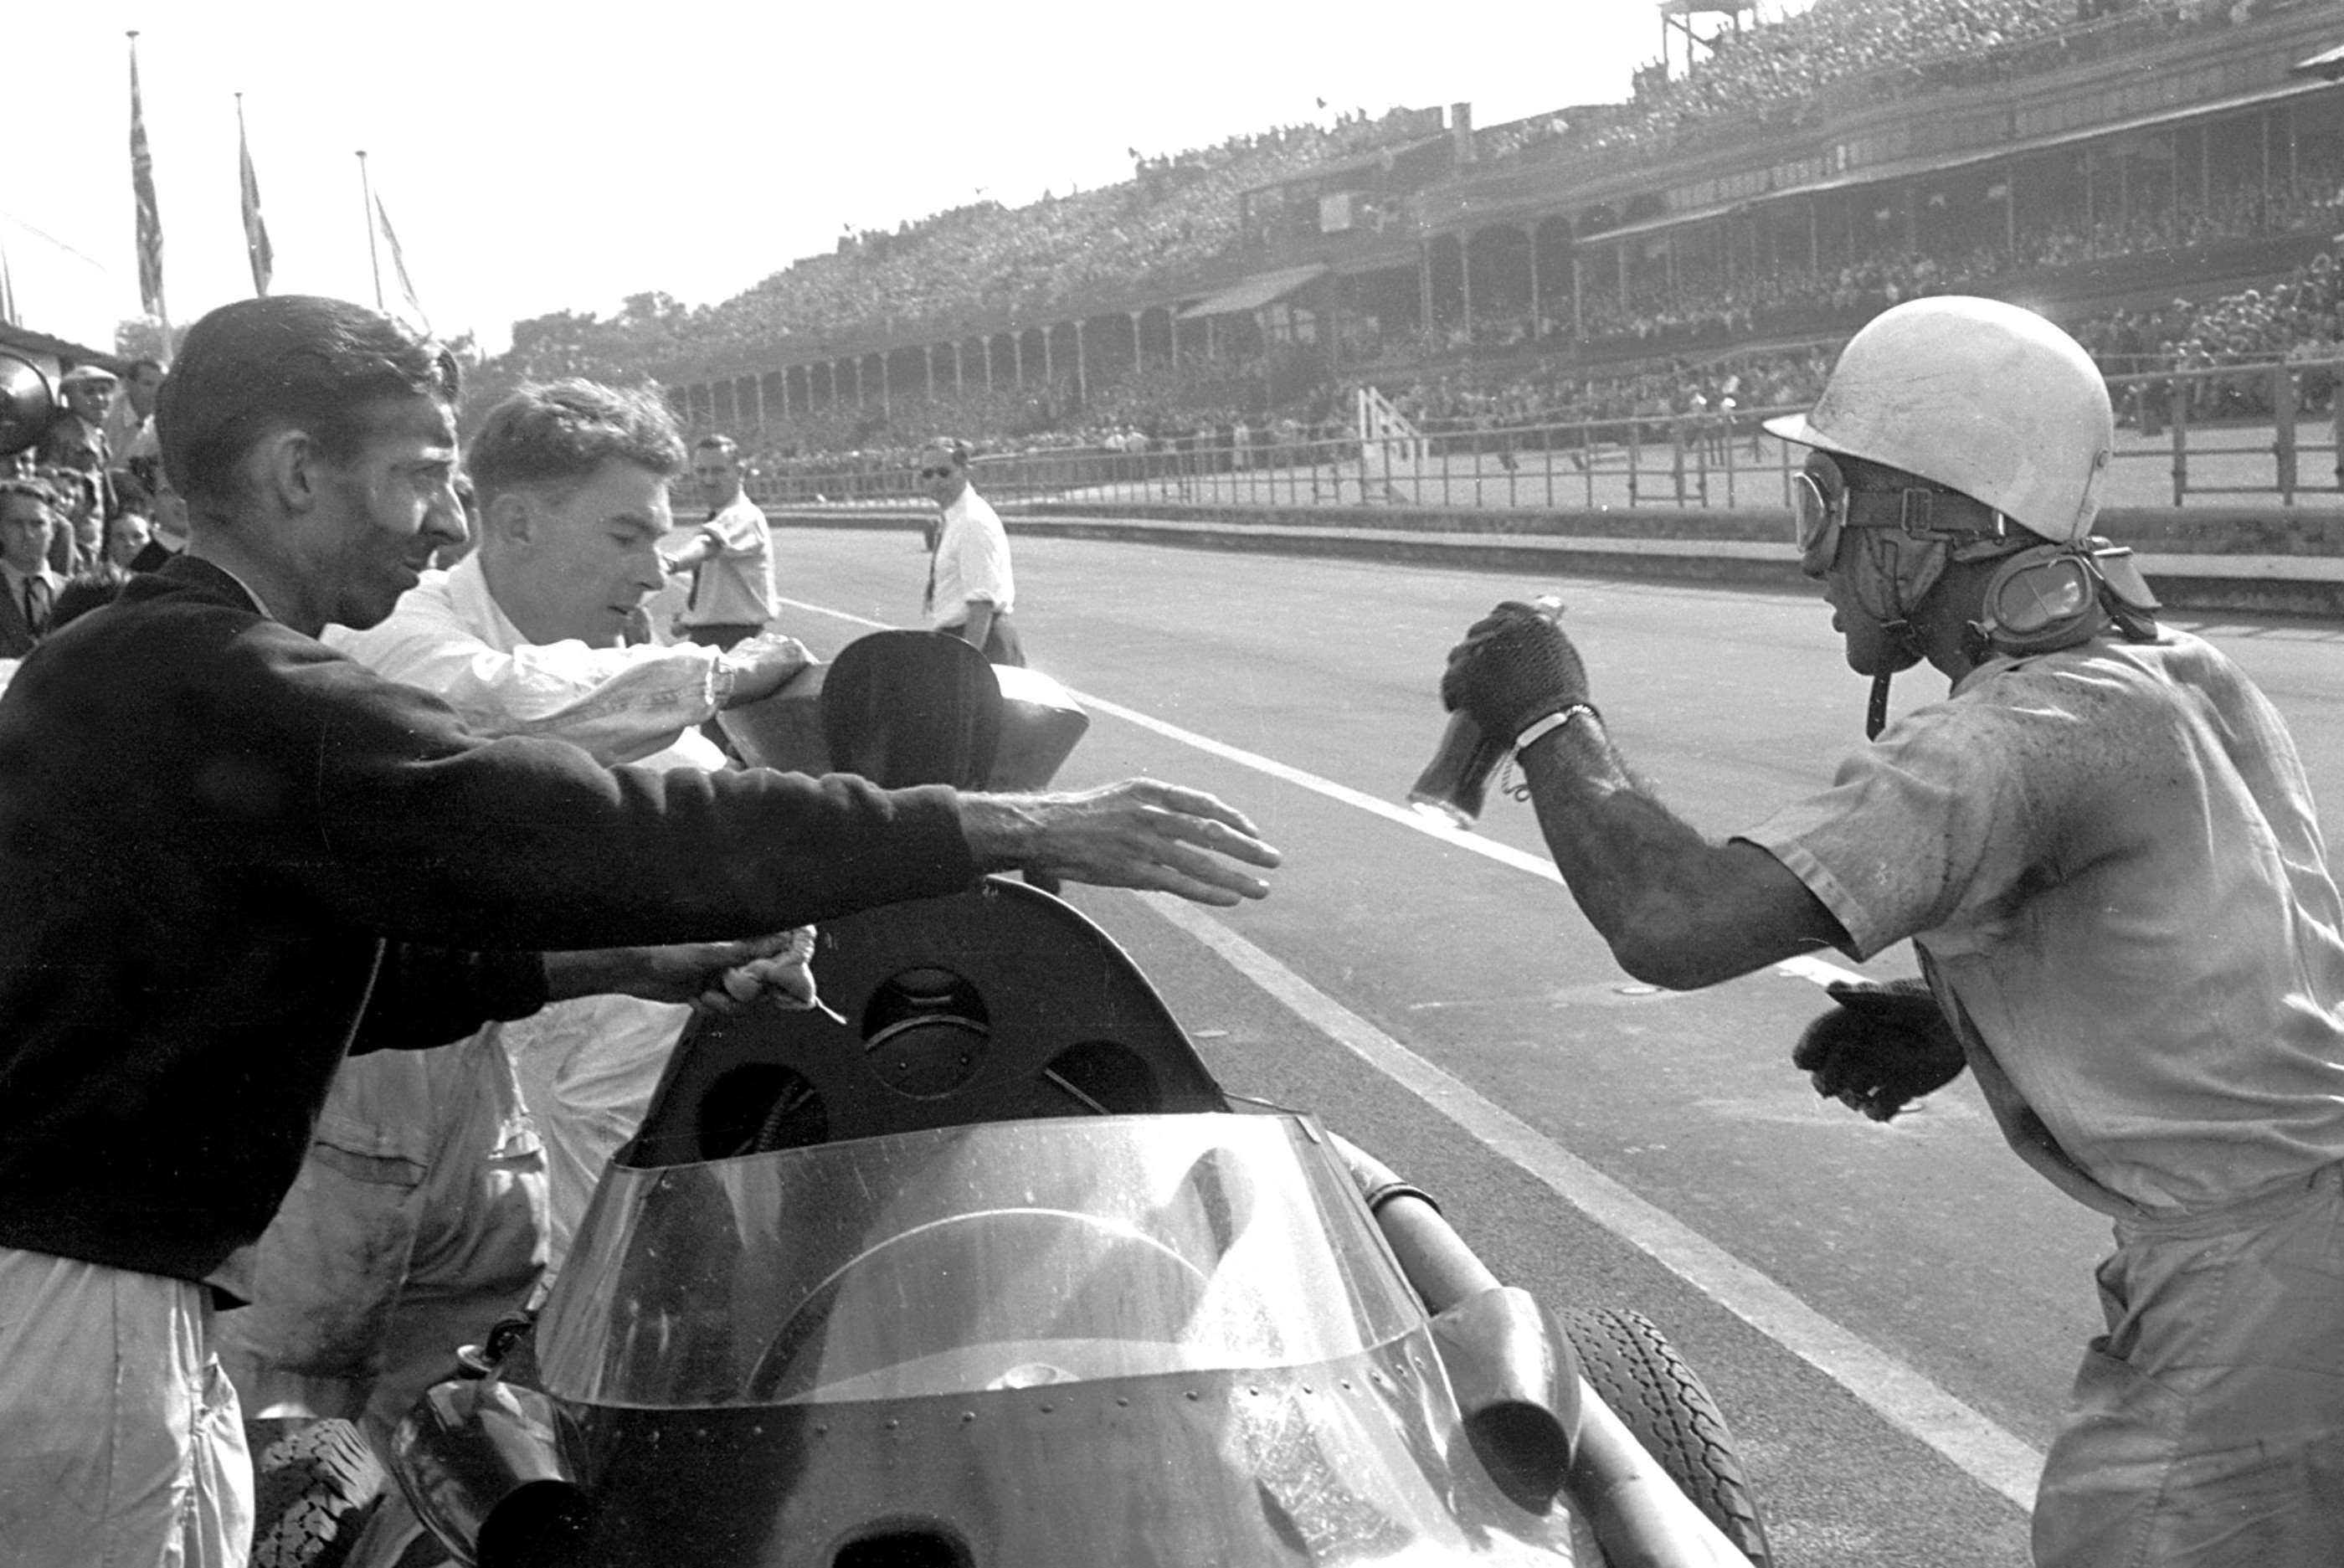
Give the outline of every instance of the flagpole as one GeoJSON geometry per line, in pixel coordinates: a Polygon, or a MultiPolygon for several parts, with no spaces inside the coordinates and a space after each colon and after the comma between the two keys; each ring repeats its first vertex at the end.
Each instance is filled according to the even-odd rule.
{"type": "Polygon", "coordinates": [[[377,224],[365,150],[359,149],[356,154],[360,172],[375,299],[378,311],[384,308],[376,230],[377,224]]]}

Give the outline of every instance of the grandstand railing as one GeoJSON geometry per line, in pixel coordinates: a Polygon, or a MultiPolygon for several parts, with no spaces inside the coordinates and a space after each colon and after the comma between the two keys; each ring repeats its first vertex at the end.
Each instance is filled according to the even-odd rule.
{"type": "MultiPolygon", "coordinates": [[[[1299,435],[1263,430],[1244,444],[1175,440],[1137,453],[1082,447],[981,457],[973,468],[975,487],[997,504],[1298,508],[1340,505],[1502,512],[1653,509],[1785,509],[1800,450],[1763,432],[1762,420],[1789,409],[1737,409],[1697,413],[1638,412],[1578,420],[1422,426],[1412,439],[1364,440],[1357,428],[1299,435]]],[[[2128,507],[2193,506],[2272,496],[2281,507],[2344,505],[2344,359],[2202,368],[2109,378],[2122,426],[2104,504],[2128,507]]],[[[928,507],[907,464],[867,460],[757,475],[751,492],[769,509],[928,507]]]]}

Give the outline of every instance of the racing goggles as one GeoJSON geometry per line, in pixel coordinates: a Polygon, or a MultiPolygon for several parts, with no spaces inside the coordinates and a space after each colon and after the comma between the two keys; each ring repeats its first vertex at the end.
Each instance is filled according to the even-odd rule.
{"type": "Polygon", "coordinates": [[[1967,496],[1927,485],[1900,485],[1852,489],[1841,467],[1828,453],[1812,450],[1790,485],[1794,537],[1803,575],[1822,580],[1835,564],[1846,529],[1863,527],[1894,529],[1909,537],[1972,542],[2003,540],[2008,528],[2002,514],[1967,496]]]}

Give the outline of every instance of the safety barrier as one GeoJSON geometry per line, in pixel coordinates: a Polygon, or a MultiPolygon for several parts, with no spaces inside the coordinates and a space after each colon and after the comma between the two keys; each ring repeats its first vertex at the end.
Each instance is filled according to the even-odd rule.
{"type": "MultiPolygon", "coordinates": [[[[1784,508],[1799,450],[1763,432],[1762,420],[1787,408],[1646,413],[1591,420],[1420,430],[1377,395],[1379,410],[1362,398],[1349,432],[1306,437],[1288,429],[1265,428],[1243,443],[1171,440],[1137,453],[1093,448],[1049,450],[979,458],[974,482],[995,501],[1207,505],[1390,505],[1456,511],[1784,508]]],[[[2270,497],[2281,508],[2344,506],[2343,360],[2191,369],[2110,379],[2122,420],[2106,504],[2134,507],[2229,505],[2245,497],[2270,497]]],[[[768,506],[918,501],[921,492],[908,467],[870,465],[759,477],[752,492],[768,506]]]]}

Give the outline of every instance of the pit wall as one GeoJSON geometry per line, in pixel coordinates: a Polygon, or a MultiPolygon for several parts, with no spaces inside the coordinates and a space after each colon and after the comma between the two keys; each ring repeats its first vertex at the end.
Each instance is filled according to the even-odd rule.
{"type": "MultiPolygon", "coordinates": [[[[1661,579],[1813,591],[1798,571],[1787,512],[1780,509],[1506,511],[1393,507],[1184,505],[1161,501],[1056,503],[1045,501],[1002,508],[1011,532],[1269,552],[1409,561],[1498,571],[1661,579]]],[[[2187,509],[2111,509],[2102,511],[2096,531],[2134,550],[2161,602],[2174,610],[2344,618],[2344,510],[2207,506],[2187,509]]],[[[920,526],[935,514],[928,509],[897,505],[877,508],[775,508],[774,521],[806,526],[898,528],[920,526]]]]}

